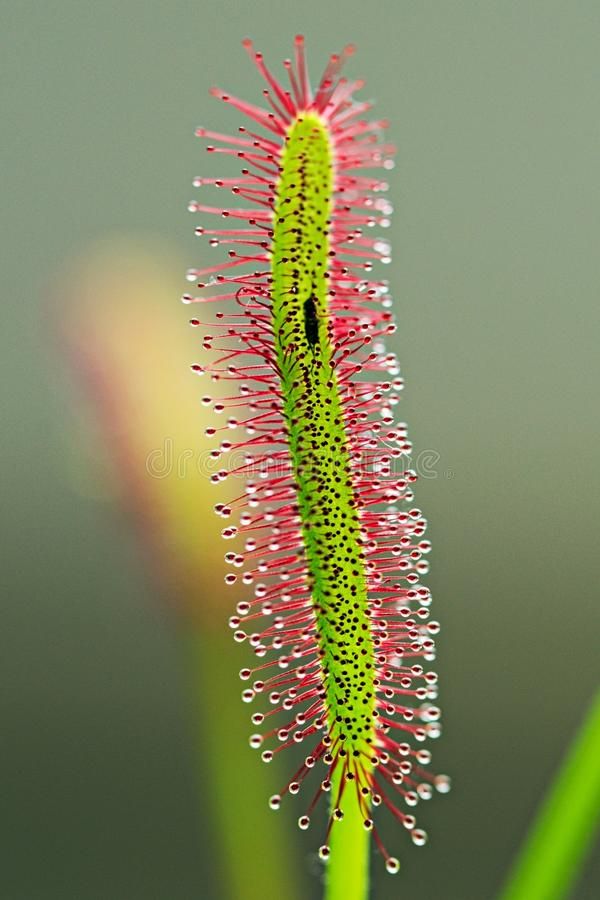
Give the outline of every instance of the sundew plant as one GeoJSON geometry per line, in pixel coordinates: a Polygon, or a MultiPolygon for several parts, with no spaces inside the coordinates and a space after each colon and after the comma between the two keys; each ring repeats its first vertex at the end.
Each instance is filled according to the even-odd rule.
{"type": "Polygon", "coordinates": [[[449,778],[431,773],[427,741],[440,735],[434,640],[440,625],[430,618],[431,593],[421,580],[427,572],[426,520],[412,497],[417,474],[410,468],[411,448],[404,425],[393,417],[403,387],[398,361],[384,342],[394,331],[391,299],[379,266],[390,262],[390,246],[381,233],[389,223],[386,175],[392,167],[393,147],[385,141],[386,121],[369,119],[370,103],[354,99],[363,84],[339,74],[353,47],[331,57],[315,90],[311,88],[302,38],[297,36],[284,80],[276,79],[248,40],[243,43],[266,85],[260,107],[213,88],[212,93],[246,118],[234,137],[197,129],[211,157],[225,154],[241,160],[240,178],[197,177],[195,186],[215,186],[236,197],[216,207],[193,201],[191,211],[214,214],[222,220],[196,231],[227,251],[227,258],[187,274],[202,291],[183,299],[217,311],[211,323],[194,318],[191,324],[208,329],[202,343],[214,352],[214,363],[193,370],[232,384],[225,398],[202,398],[224,417],[207,430],[220,441],[213,451],[215,483],[240,475],[245,481],[228,504],[215,507],[225,521],[223,536],[233,540],[226,583],[243,582],[249,593],[230,621],[236,642],[249,644],[257,663],[240,671],[245,702],[257,701],[250,742],[266,763],[290,746],[303,745],[304,762],[269,800],[274,810],[300,790],[305,797],[297,824],[306,830],[323,794],[330,812],[318,855],[327,862],[327,897],[364,898],[367,889],[370,836],[391,874],[399,871],[399,860],[384,845],[376,823],[384,812],[401,826],[394,840],[402,853],[403,834],[419,847],[428,841],[414,814],[419,803],[449,789],[449,778]]]}

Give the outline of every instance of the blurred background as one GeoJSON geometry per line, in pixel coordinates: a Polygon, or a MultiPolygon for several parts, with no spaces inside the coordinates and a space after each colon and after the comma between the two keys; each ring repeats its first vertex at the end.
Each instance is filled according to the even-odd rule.
{"type": "MultiPolygon", "coordinates": [[[[383,834],[402,860],[402,875],[392,880],[374,859],[374,898],[492,900],[533,812],[598,683],[597,490],[600,240],[599,5],[591,0],[506,2],[262,2],[1,0],[3,363],[2,569],[3,601],[0,754],[3,900],[235,900],[319,897],[318,833],[293,830],[300,802],[265,819],[266,797],[278,787],[248,748],[237,672],[249,657],[230,640],[226,622],[236,598],[224,589],[218,521],[207,511],[214,501],[194,463],[206,449],[201,383],[188,372],[201,344],[177,298],[186,290],[184,271],[212,252],[193,237],[194,218],[185,213],[194,174],[220,175],[221,169],[192,136],[197,124],[232,132],[238,123],[235,113],[207,96],[214,83],[257,101],[261,85],[239,42],[250,34],[276,70],[298,30],[306,34],[311,68],[320,72],[329,53],[351,40],[359,45],[350,72],[363,78],[400,151],[392,179],[394,263],[389,269],[399,327],[395,340],[408,386],[401,411],[430,474],[417,485],[417,501],[429,516],[435,613],[443,624],[438,665],[446,731],[435,747],[435,768],[453,776],[453,792],[422,808],[430,844],[417,851],[387,823],[383,834]],[[191,450],[193,467],[161,472],[169,440],[175,455],[191,450]],[[148,473],[149,453],[160,468],[148,473]]],[[[572,898],[590,900],[600,894],[600,859],[590,859],[572,898]]]]}

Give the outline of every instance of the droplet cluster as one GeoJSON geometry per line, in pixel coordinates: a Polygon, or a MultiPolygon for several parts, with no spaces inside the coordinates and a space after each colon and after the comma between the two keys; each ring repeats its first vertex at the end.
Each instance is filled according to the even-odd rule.
{"type": "Polygon", "coordinates": [[[249,643],[259,662],[240,671],[246,703],[263,697],[262,709],[252,714],[251,746],[260,750],[265,763],[288,745],[307,743],[304,764],[269,802],[277,810],[285,793],[297,794],[313,769],[320,766],[316,792],[297,824],[304,830],[321,795],[330,794],[330,820],[320,858],[330,857],[329,834],[353,801],[393,874],[400,865],[384,848],[373,820],[373,808],[384,805],[420,846],[428,839],[409,809],[450,787],[448,777],[429,774],[430,753],[419,744],[440,734],[436,673],[431,670],[439,624],[429,619],[431,595],[420,579],[427,571],[426,521],[412,498],[416,474],[410,467],[411,448],[404,424],[395,424],[393,413],[403,387],[396,356],[385,349],[384,338],[394,330],[386,281],[369,276],[375,262],[389,262],[388,241],[366,235],[365,229],[390,224],[386,182],[372,172],[390,168],[392,148],[380,139],[387,122],[364,120],[369,105],[352,97],[361,84],[338,76],[353,47],[332,56],[315,92],[311,91],[301,37],[295,40],[295,61],[285,61],[290,88],[275,78],[248,40],[244,44],[266,82],[265,109],[216,90],[212,92],[255,122],[234,138],[198,129],[210,153],[236,154],[244,163],[240,180],[197,177],[195,185],[228,188],[249,206],[217,208],[193,202],[192,211],[217,213],[228,220],[226,229],[196,229],[214,245],[229,245],[228,260],[187,274],[202,290],[200,296],[184,295],[184,303],[208,304],[235,300],[236,312],[217,311],[211,324],[192,318],[193,326],[207,328],[202,345],[216,356],[212,366],[191,366],[196,373],[236,383],[230,397],[202,400],[225,418],[207,431],[221,441],[213,452],[215,484],[240,475],[245,485],[229,504],[218,504],[216,512],[226,520],[222,536],[234,540],[226,583],[243,582],[250,594],[230,620],[236,641],[249,643]]]}

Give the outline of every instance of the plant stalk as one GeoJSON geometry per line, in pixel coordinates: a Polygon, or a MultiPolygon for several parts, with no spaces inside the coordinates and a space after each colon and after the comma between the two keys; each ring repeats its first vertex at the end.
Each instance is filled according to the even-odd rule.
{"type": "Polygon", "coordinates": [[[594,698],[588,713],[566,756],[553,784],[548,791],[530,831],[510,873],[499,900],[562,900],[567,897],[593,839],[600,820],[600,690],[594,698]]]}
{"type": "MultiPolygon", "coordinates": [[[[330,857],[326,865],[324,900],[367,900],[369,889],[369,865],[370,833],[364,827],[362,814],[356,801],[354,785],[348,785],[342,796],[340,807],[344,813],[344,818],[339,822],[334,822],[329,842],[331,849],[330,857]]],[[[339,787],[339,768],[332,778],[331,797],[333,810],[339,787]]]]}

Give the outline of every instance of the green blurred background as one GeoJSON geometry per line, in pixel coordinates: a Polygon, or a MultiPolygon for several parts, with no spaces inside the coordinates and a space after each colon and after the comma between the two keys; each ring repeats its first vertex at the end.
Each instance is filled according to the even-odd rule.
{"type": "MultiPolygon", "coordinates": [[[[3,601],[0,766],[2,774],[0,896],[5,900],[224,900],[212,817],[197,815],[194,749],[185,695],[178,627],[149,583],[138,542],[117,504],[77,489],[78,445],[73,435],[81,401],[54,335],[60,308],[48,298],[55,275],[97,240],[124,231],[195,264],[204,257],[185,211],[194,174],[220,174],[214,159],[209,166],[192,131],[200,123],[225,132],[238,126],[235,114],[206,93],[213,82],[255,100],[261,87],[239,43],[249,33],[276,68],[298,30],[305,33],[315,74],[331,51],[352,40],[360,47],[351,74],[364,76],[400,150],[392,180],[394,263],[390,270],[399,326],[396,341],[408,387],[401,411],[418,451],[436,451],[435,477],[419,482],[417,500],[430,518],[435,614],[443,623],[438,654],[446,732],[434,749],[436,768],[453,775],[453,793],[422,810],[431,842],[420,852],[398,838],[403,874],[392,880],[375,864],[374,896],[383,900],[491,900],[543,791],[598,682],[597,472],[600,245],[600,7],[597,2],[372,2],[317,0],[271,3],[48,0],[2,1],[1,13],[3,329],[3,601]]],[[[315,833],[296,837],[308,898],[319,897],[315,833]]],[[[590,861],[572,898],[590,900],[600,894],[600,860],[590,861]]],[[[222,747],[222,765],[234,767],[238,746],[222,747]]],[[[186,330],[187,313],[173,294],[172,313],[186,330]]],[[[240,795],[240,811],[253,841],[252,813],[240,795]]],[[[233,648],[231,680],[247,657],[233,648]]]]}

